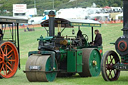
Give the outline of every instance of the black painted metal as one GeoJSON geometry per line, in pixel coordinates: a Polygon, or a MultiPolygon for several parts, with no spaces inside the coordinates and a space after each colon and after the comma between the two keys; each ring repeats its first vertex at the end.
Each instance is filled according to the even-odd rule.
{"type": "Polygon", "coordinates": [[[19,39],[19,23],[17,23],[17,42],[18,46],[17,50],[18,48],[19,58],[19,70],[20,68],[20,52],[19,39]]]}
{"type": "MultiPolygon", "coordinates": [[[[13,27],[13,23],[12,25],[12,41],[14,39],[13,34],[13,29],[14,31],[13,27]]],[[[9,27],[10,29],[10,26],[9,27]]]]}
{"type": "MultiPolygon", "coordinates": [[[[122,32],[123,30],[123,36],[119,37],[116,42],[115,44],[115,48],[116,50],[122,58],[128,55],[128,0],[123,0],[123,19],[124,23],[123,21],[123,27],[122,32]]],[[[126,60],[125,59],[125,58],[120,61],[123,63],[127,63],[128,61],[126,60]]]]}
{"type": "Polygon", "coordinates": [[[93,26],[92,29],[92,43],[93,41],[93,36],[94,38],[93,30],[93,26]]]}
{"type": "MultiPolygon", "coordinates": [[[[15,25],[15,42],[17,42],[17,38],[16,40],[17,36],[16,37],[17,34],[17,28],[16,30],[17,27],[15,25]]],[[[15,24],[16,24],[16,23],[15,22],[15,24]]],[[[13,27],[13,24],[12,25],[13,27]]],[[[16,46],[17,46],[17,45],[16,44],[16,46]]]]}
{"type": "Polygon", "coordinates": [[[123,25],[123,30],[122,28],[124,36],[127,37],[128,37],[128,0],[123,0],[123,22],[124,20],[123,25]]]}
{"type": "Polygon", "coordinates": [[[50,11],[48,17],[49,15],[49,36],[54,36],[55,34],[55,27],[54,24],[55,26],[54,22],[55,18],[54,19],[55,15],[55,12],[54,11],[50,11]]]}

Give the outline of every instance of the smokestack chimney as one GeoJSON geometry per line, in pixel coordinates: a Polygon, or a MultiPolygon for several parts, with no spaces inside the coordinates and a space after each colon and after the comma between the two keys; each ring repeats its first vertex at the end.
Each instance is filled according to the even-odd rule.
{"type": "Polygon", "coordinates": [[[55,12],[54,11],[50,11],[48,15],[49,17],[49,36],[54,36],[55,34],[55,30],[54,21],[55,17],[54,19],[55,15],[55,12]]]}
{"type": "Polygon", "coordinates": [[[127,37],[128,37],[128,0],[123,0],[123,30],[122,28],[124,36],[127,37]]]}

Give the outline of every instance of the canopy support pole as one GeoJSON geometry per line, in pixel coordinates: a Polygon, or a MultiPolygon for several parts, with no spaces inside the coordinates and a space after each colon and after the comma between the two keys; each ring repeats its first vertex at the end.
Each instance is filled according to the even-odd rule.
{"type": "Polygon", "coordinates": [[[17,23],[17,42],[18,40],[17,44],[18,42],[18,47],[19,59],[19,70],[20,68],[20,51],[19,38],[19,23],[17,23]]]}
{"type": "MultiPolygon", "coordinates": [[[[14,39],[13,36],[13,22],[12,25],[12,41],[14,39]]],[[[9,25],[10,25],[10,24],[9,23],[9,25]]],[[[10,26],[9,27],[10,29],[10,26]]]]}
{"type": "Polygon", "coordinates": [[[80,26],[78,26],[78,30],[80,30],[80,26]]]}
{"type": "Polygon", "coordinates": [[[93,35],[94,37],[93,32],[93,26],[92,29],[92,43],[93,41],[93,35]]]}

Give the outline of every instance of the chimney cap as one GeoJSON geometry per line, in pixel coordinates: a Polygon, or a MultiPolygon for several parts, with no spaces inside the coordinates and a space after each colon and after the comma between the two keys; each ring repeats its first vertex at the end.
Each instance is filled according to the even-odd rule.
{"type": "Polygon", "coordinates": [[[55,12],[54,11],[50,11],[48,15],[55,15],[55,12]]]}

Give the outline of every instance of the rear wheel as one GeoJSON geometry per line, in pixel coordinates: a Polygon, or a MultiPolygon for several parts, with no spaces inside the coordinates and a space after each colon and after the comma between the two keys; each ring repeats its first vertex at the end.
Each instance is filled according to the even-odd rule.
{"type": "Polygon", "coordinates": [[[14,45],[10,42],[1,42],[0,45],[0,76],[3,78],[9,78],[13,77],[16,72],[18,68],[19,59],[18,54],[17,48],[14,46],[16,45],[14,45]]]}
{"type": "Polygon", "coordinates": [[[118,70],[113,67],[116,63],[120,63],[119,57],[118,56],[116,52],[112,51],[107,51],[103,56],[101,63],[101,65],[102,77],[103,77],[105,81],[114,81],[118,79],[120,74],[120,70],[118,70]]]}
{"type": "Polygon", "coordinates": [[[82,69],[82,73],[79,73],[81,77],[85,77],[98,76],[100,73],[100,68],[101,60],[101,56],[98,50],[93,48],[84,48],[82,54],[83,59],[82,57],[83,66],[82,69]]]}

